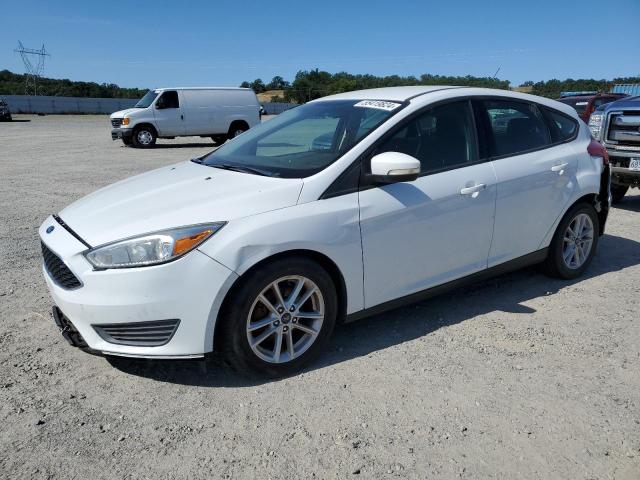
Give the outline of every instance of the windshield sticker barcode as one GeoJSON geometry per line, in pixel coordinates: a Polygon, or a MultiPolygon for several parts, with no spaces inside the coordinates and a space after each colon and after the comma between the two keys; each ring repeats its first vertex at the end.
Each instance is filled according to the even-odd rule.
{"type": "Polygon", "coordinates": [[[382,110],[391,111],[401,106],[401,104],[393,102],[386,101],[368,100],[364,100],[359,102],[354,105],[355,107],[370,108],[380,109],[382,110]]]}

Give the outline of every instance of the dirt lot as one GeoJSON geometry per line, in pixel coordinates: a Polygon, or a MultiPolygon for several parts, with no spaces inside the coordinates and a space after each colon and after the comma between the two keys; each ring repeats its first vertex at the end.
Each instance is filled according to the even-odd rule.
{"type": "Polygon", "coordinates": [[[518,272],[414,306],[341,327],[321,361],[301,375],[279,381],[261,382],[240,378],[217,360],[180,362],[116,361],[88,355],[69,346],[60,336],[50,316],[51,302],[41,275],[37,228],[45,217],[91,191],[119,179],[207,152],[213,143],[206,139],[163,141],[152,151],[133,150],[111,141],[107,117],[25,116],[26,121],[0,125],[0,456],[0,478],[191,478],[443,478],[640,479],[640,195],[630,196],[612,214],[598,254],[586,277],[576,282],[552,281],[533,269],[518,272]]]}

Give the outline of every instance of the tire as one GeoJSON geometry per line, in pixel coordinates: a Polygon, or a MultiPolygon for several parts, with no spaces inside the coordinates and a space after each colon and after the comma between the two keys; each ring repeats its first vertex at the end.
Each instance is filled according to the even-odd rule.
{"type": "Polygon", "coordinates": [[[611,187],[612,203],[617,203],[621,202],[629,189],[629,185],[622,185],[612,184],[611,187]]]}
{"type": "Polygon", "coordinates": [[[230,127],[229,129],[228,136],[229,139],[232,139],[238,136],[248,130],[249,128],[247,124],[243,122],[233,122],[230,127]]]}
{"type": "Polygon", "coordinates": [[[133,142],[132,137],[122,137],[122,141],[125,146],[131,146],[133,142]]]}
{"type": "Polygon", "coordinates": [[[229,136],[223,134],[221,135],[214,135],[211,137],[215,144],[217,145],[221,145],[225,143],[227,141],[228,137],[229,136]]]}
{"type": "Polygon", "coordinates": [[[140,126],[135,129],[133,133],[132,139],[132,143],[135,147],[140,148],[147,148],[151,147],[156,143],[157,135],[153,127],[147,126],[140,126]]]}
{"type": "Polygon", "coordinates": [[[550,246],[547,258],[544,263],[544,268],[547,274],[553,277],[565,279],[573,279],[581,276],[591,263],[596,252],[599,238],[599,221],[597,213],[592,205],[585,203],[579,203],[571,208],[565,215],[557,228],[550,246]],[[568,232],[570,226],[573,233],[568,232]],[[569,256],[568,261],[564,259],[569,256]],[[574,254],[570,255],[573,250],[574,254]]]}
{"type": "Polygon", "coordinates": [[[319,355],[328,341],[336,323],[338,304],[335,285],[327,272],[316,263],[305,258],[295,257],[276,260],[249,273],[248,277],[235,288],[225,303],[221,317],[221,328],[216,329],[216,341],[230,365],[243,374],[256,374],[269,377],[279,377],[292,374],[302,369],[319,355]],[[281,305],[277,300],[274,284],[278,285],[285,305],[281,305]],[[290,299],[296,293],[296,287],[302,279],[302,285],[296,298],[290,299]],[[302,305],[295,305],[295,299],[303,301],[302,305]],[[260,298],[265,299],[273,308],[268,307],[260,298]],[[320,318],[308,318],[313,312],[320,318]],[[250,344],[250,339],[257,343],[253,348],[250,344]],[[303,298],[313,292],[308,300],[303,298]]]}

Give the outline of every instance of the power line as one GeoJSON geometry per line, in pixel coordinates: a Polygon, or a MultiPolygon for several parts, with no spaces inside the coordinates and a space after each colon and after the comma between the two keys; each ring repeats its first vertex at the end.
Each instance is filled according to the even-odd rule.
{"type": "Polygon", "coordinates": [[[25,95],[35,95],[42,94],[42,91],[38,92],[38,79],[41,78],[44,72],[45,62],[45,57],[50,57],[51,56],[46,50],[44,44],[42,45],[41,49],[32,49],[24,47],[21,41],[18,41],[18,47],[14,51],[20,54],[24,64],[25,70],[25,95]]]}

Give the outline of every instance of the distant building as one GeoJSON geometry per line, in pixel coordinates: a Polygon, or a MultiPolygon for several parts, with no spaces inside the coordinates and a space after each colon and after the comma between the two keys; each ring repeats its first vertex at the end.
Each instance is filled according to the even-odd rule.
{"type": "Polygon", "coordinates": [[[612,89],[612,93],[625,93],[632,96],[636,96],[640,95],[640,84],[615,84],[612,89]]]}

